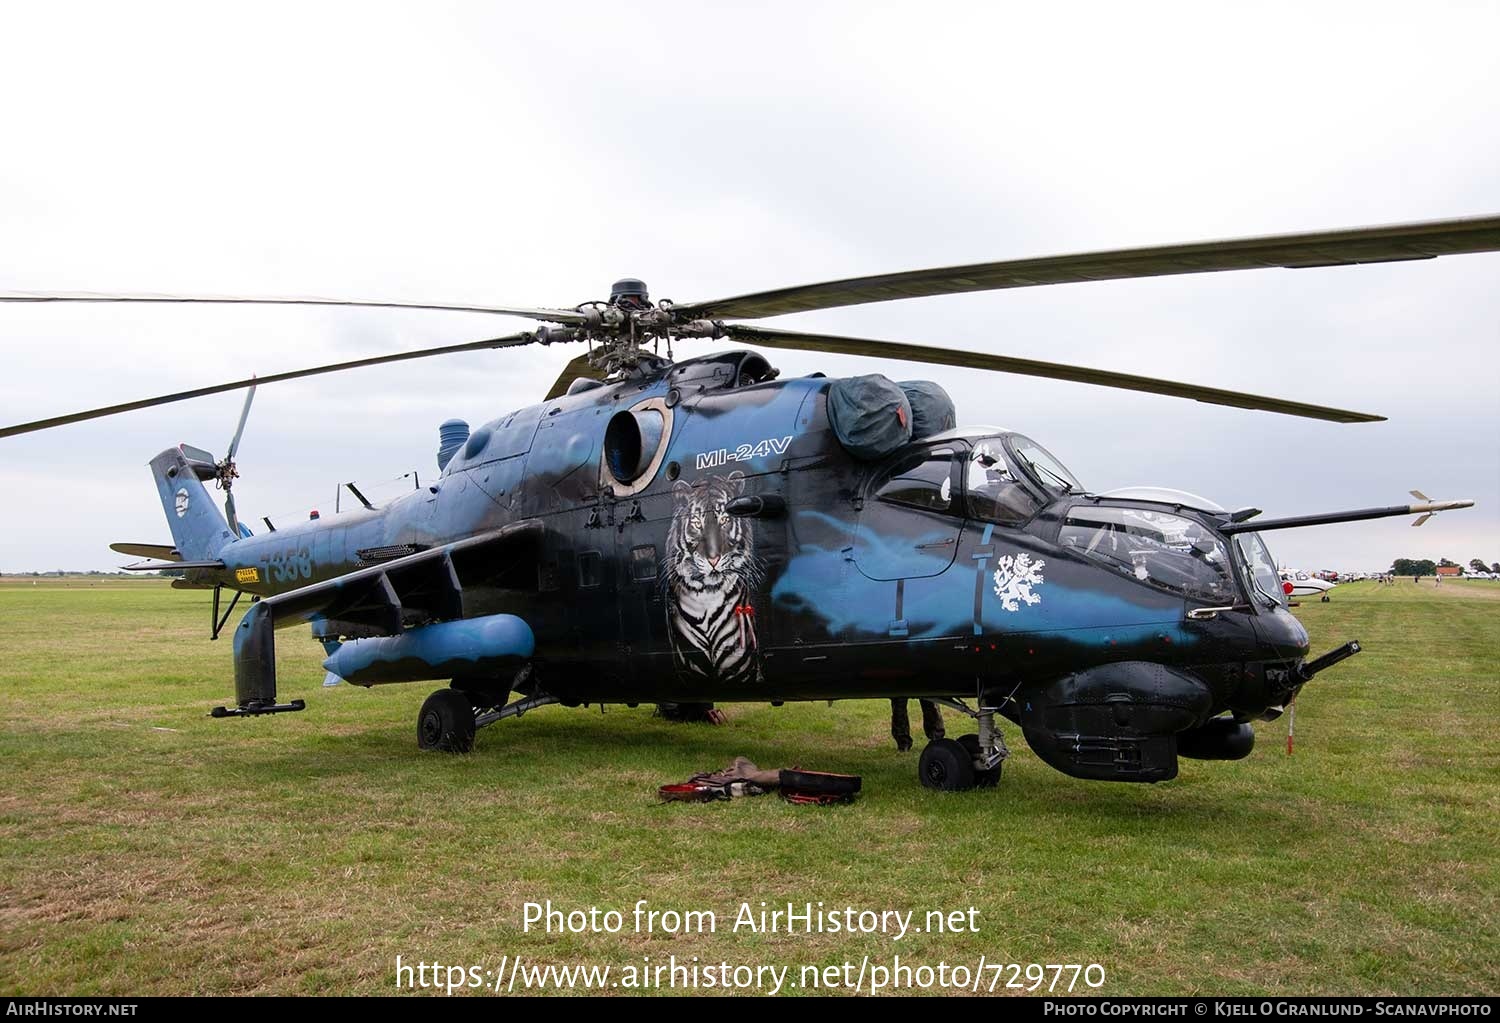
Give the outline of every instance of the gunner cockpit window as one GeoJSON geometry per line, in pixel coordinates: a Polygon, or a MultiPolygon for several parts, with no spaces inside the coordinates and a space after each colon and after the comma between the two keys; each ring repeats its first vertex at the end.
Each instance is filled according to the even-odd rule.
{"type": "Polygon", "coordinates": [[[1263,540],[1258,533],[1246,533],[1234,537],[1241,558],[1251,577],[1254,588],[1268,605],[1286,606],[1288,601],[1273,559],[1263,540]]]}
{"type": "Polygon", "coordinates": [[[1150,509],[1088,505],[1077,505],[1069,511],[1059,537],[1060,545],[1146,583],[1213,605],[1230,605],[1237,602],[1228,549],[1216,533],[1195,520],[1150,509]]]}

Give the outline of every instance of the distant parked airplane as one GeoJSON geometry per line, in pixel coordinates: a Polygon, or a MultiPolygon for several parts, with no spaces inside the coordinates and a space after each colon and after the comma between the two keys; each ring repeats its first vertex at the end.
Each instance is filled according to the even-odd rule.
{"type": "Polygon", "coordinates": [[[1283,587],[1289,596],[1298,597],[1319,597],[1322,602],[1329,602],[1329,593],[1337,584],[1317,578],[1303,570],[1295,572],[1283,568],[1279,574],[1283,582],[1283,587]]]}

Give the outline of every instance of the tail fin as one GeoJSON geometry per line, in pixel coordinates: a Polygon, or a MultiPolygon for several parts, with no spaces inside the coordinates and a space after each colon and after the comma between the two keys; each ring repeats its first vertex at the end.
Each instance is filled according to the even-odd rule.
{"type": "Polygon", "coordinates": [[[199,476],[199,468],[211,469],[211,464],[190,461],[181,446],[163,451],[151,460],[150,465],[174,542],[182,558],[189,561],[213,559],[233,537],[223,516],[199,476]]]}

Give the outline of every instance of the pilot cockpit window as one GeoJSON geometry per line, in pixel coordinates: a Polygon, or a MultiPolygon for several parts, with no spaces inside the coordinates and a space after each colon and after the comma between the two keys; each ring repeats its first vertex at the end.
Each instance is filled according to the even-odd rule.
{"type": "Polygon", "coordinates": [[[880,500],[940,512],[954,511],[957,503],[953,479],[953,451],[947,448],[910,453],[888,469],[871,490],[871,496],[880,500]]]}
{"type": "Polygon", "coordinates": [[[969,517],[1002,524],[1019,524],[1030,519],[1040,505],[1035,495],[1010,469],[998,444],[992,441],[977,443],[969,454],[965,476],[965,487],[969,517]]]}

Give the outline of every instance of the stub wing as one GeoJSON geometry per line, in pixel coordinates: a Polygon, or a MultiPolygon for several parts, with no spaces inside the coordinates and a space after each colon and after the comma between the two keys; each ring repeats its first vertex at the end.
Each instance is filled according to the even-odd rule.
{"type": "Polygon", "coordinates": [[[542,529],[539,522],[522,522],[440,547],[424,550],[267,598],[258,604],[274,615],[276,627],[317,620],[334,620],[385,635],[399,634],[408,620],[445,621],[464,617],[463,592],[465,585],[488,584],[507,572],[534,568],[533,541],[542,529]]]}
{"type": "Polygon", "coordinates": [[[328,637],[355,634],[366,638],[401,636],[413,622],[425,631],[437,623],[464,620],[464,588],[482,585],[522,589],[536,585],[536,551],[543,527],[539,521],[516,522],[487,533],[383,563],[263,599],[253,606],[235,630],[236,695],[240,713],[274,712],[255,708],[276,708],[274,629],[302,622],[319,622],[328,637]]]}

